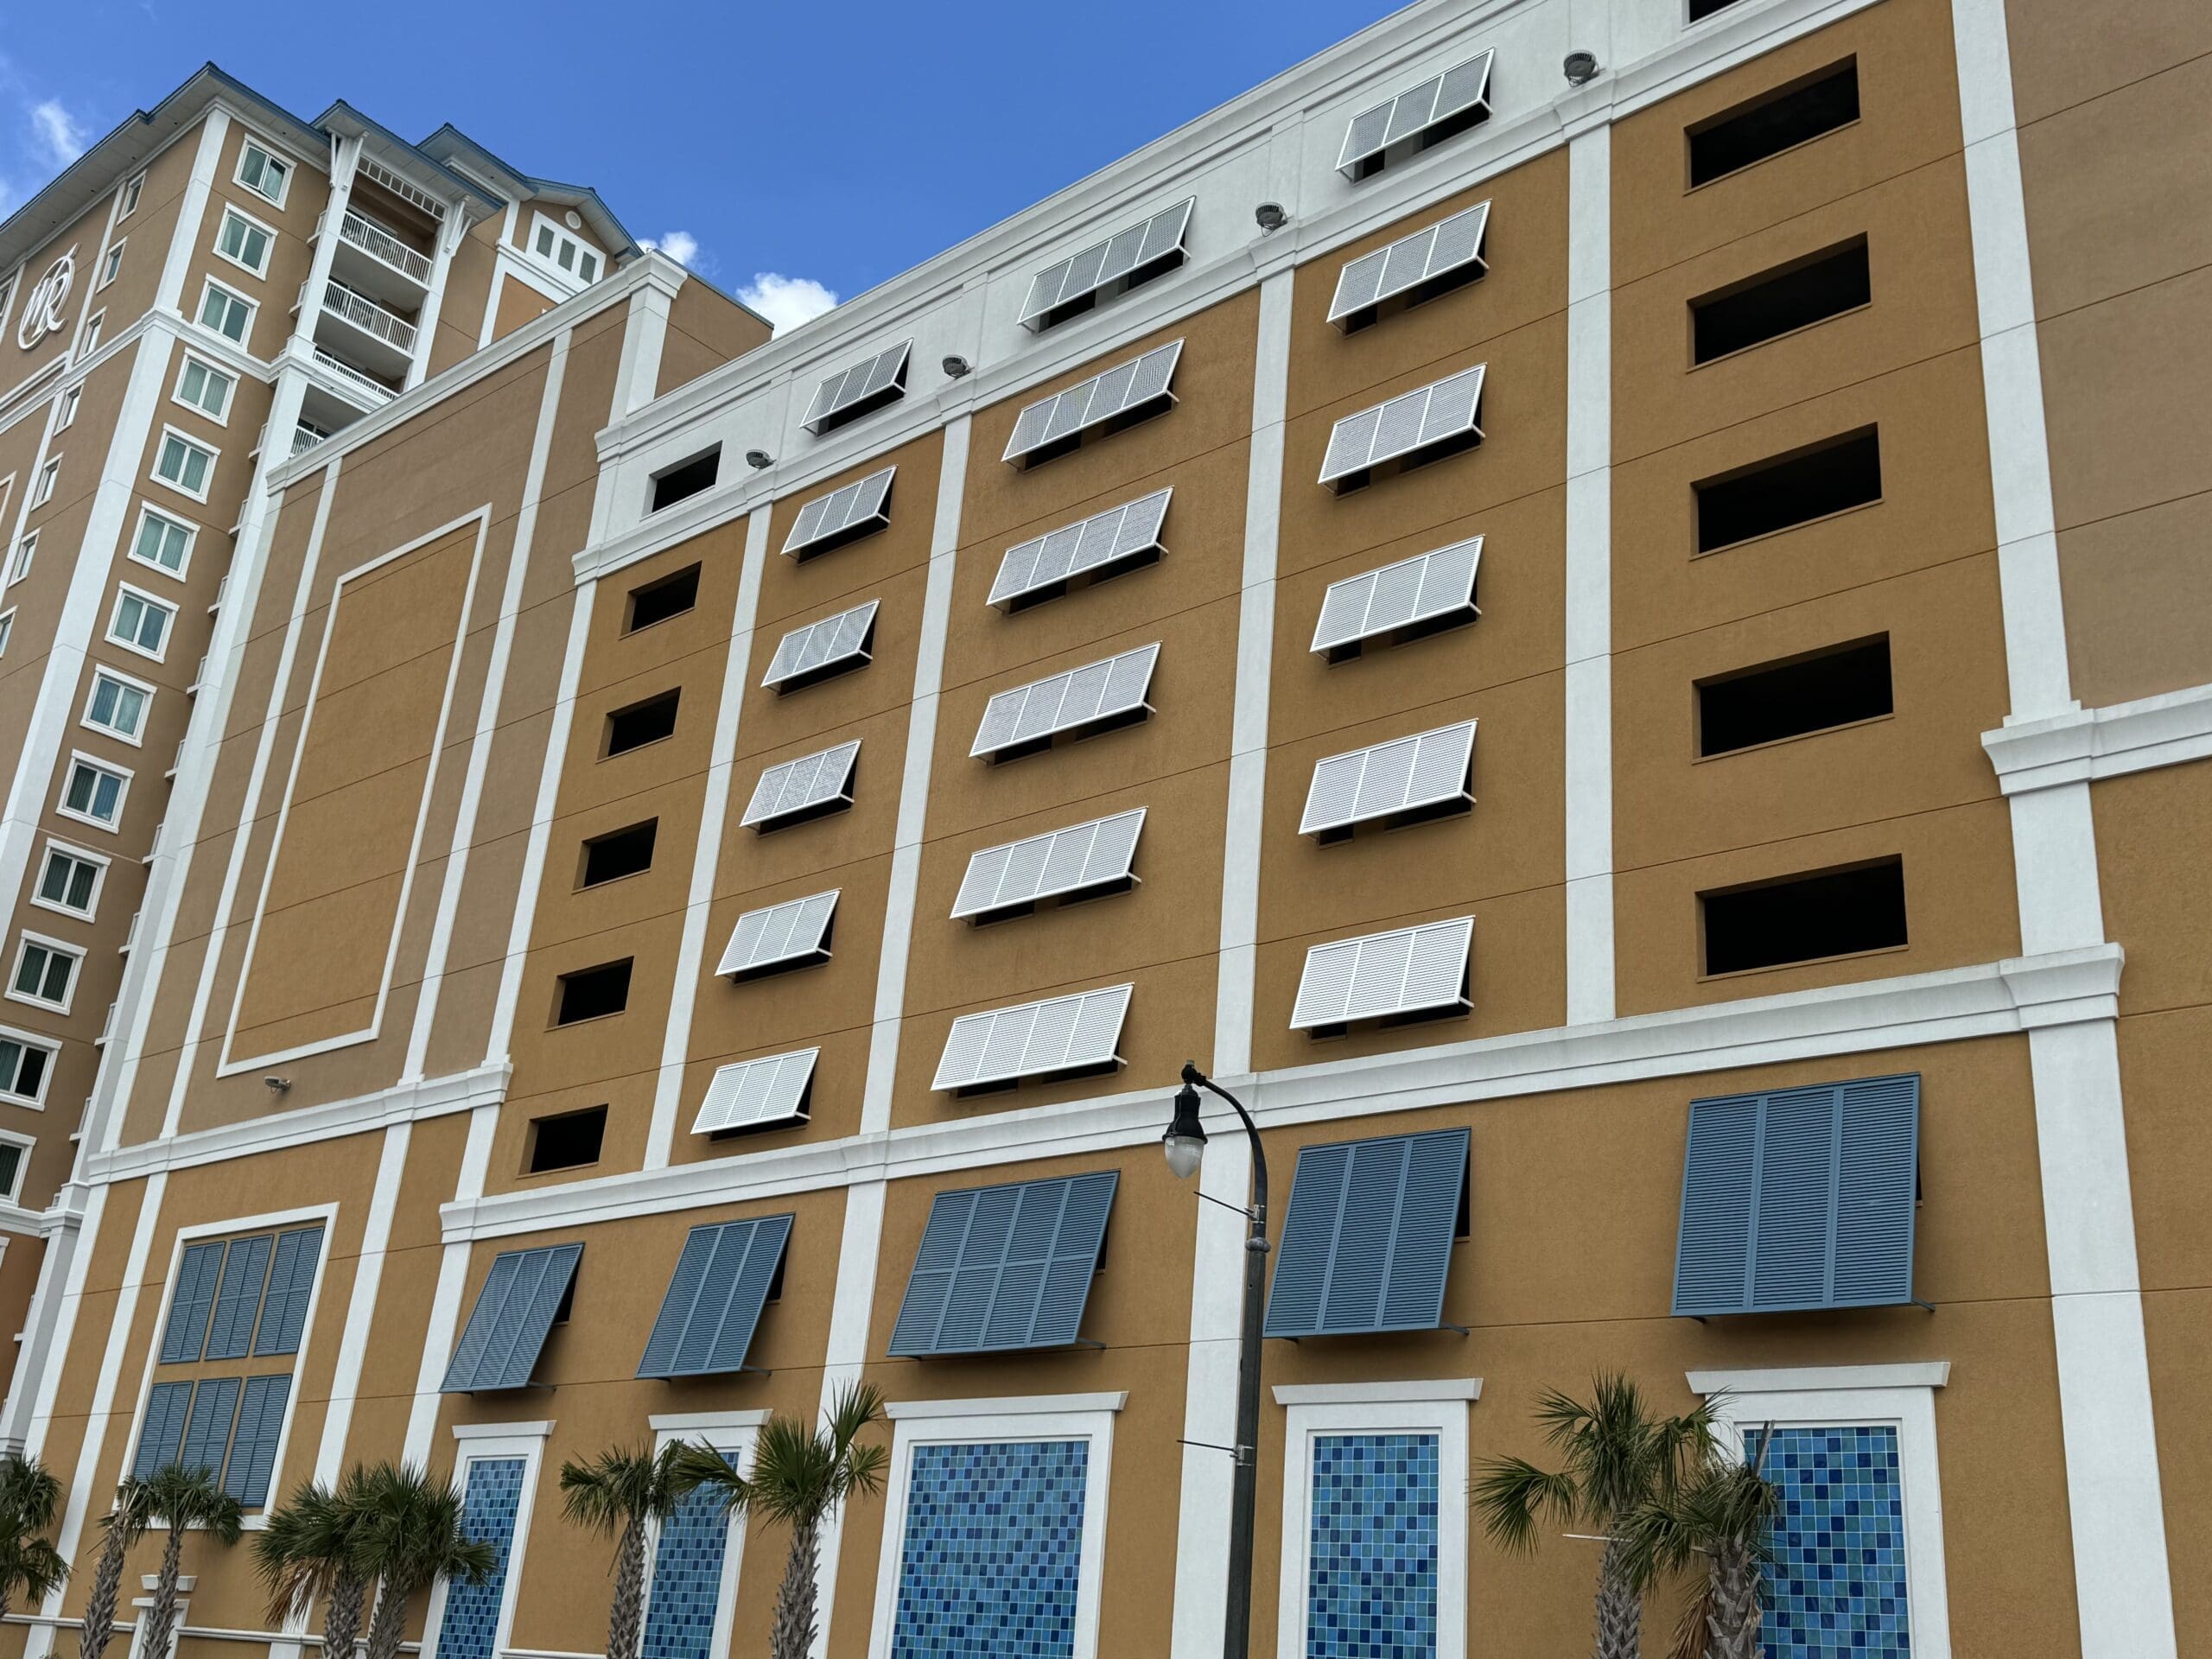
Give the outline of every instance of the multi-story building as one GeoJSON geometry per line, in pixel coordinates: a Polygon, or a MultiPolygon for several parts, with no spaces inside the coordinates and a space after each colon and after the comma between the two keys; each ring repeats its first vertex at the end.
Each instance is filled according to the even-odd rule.
{"type": "MultiPolygon", "coordinates": [[[[2091,31],[2051,0],[1497,0],[1417,5],[785,338],[624,237],[588,194],[519,176],[448,130],[410,148],[340,105],[308,130],[209,73],[103,147],[2,232],[39,341],[62,251],[79,274],[50,313],[75,344],[10,397],[19,539],[38,534],[4,670],[23,746],[6,820],[22,1124],[92,1093],[76,1147],[29,1128],[3,1279],[25,1334],[1,1430],[64,1478],[63,1552],[82,1558],[117,1479],[178,1459],[213,1468],[250,1512],[359,1460],[408,1457],[454,1475],[499,1570],[416,1611],[434,1659],[584,1654],[604,1645],[606,1546],[561,1519],[557,1470],[611,1446],[688,1435],[742,1458],[760,1424],[868,1379],[891,1400],[889,1486],[842,1512],[820,1565],[821,1654],[1211,1655],[1223,1637],[1248,1154],[1223,1132],[1188,1185],[1156,1149],[1186,1059],[1251,1106],[1274,1179],[1254,1621],[1259,1654],[1579,1652],[1597,1544],[1548,1535],[1533,1560],[1501,1554],[1470,1519],[1470,1465],[1542,1450],[1531,1405],[1611,1370],[1767,1442],[1785,1498],[1769,1650],[2158,1658],[2212,1643],[2202,1125],[2190,1044],[2205,1027],[2212,636],[2191,509],[2212,484],[2196,394],[2208,365],[2205,17],[2165,5],[2091,31]],[[105,1040],[91,977],[127,943],[105,1040]],[[136,215],[97,349],[105,259],[136,215]],[[232,378],[212,425],[188,365],[232,378]],[[143,522],[201,541],[170,569],[143,522]],[[256,196],[250,144],[291,180],[256,196]]],[[[645,1644],[657,1659],[760,1650],[785,1540],[692,1505],[657,1535],[645,1644]]],[[[246,1554],[194,1540],[182,1653],[279,1649],[246,1554]]],[[[32,1656],[69,1639],[83,1576],[16,1622],[32,1656]]]]}

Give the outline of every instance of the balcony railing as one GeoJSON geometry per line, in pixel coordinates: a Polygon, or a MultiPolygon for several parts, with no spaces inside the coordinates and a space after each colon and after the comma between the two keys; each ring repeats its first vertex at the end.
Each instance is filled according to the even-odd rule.
{"type": "Polygon", "coordinates": [[[314,353],[318,365],[376,403],[386,402],[397,395],[392,389],[321,347],[316,346],[314,353]]]}
{"type": "Polygon", "coordinates": [[[296,428],[289,453],[290,456],[296,457],[330,436],[329,433],[308,422],[301,421],[296,428]]]}
{"type": "Polygon", "coordinates": [[[407,245],[386,227],[350,208],[343,213],[340,223],[340,238],[425,288],[430,282],[432,263],[429,257],[407,245]]]}
{"type": "Polygon", "coordinates": [[[322,299],[322,308],[392,346],[396,351],[412,355],[416,333],[414,326],[379,304],[335,280],[327,280],[322,299]]]}

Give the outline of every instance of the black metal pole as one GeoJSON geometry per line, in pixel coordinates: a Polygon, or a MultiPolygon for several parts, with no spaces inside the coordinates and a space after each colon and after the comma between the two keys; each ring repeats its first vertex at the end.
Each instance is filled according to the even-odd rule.
{"type": "Polygon", "coordinates": [[[1184,1083],[1201,1087],[1221,1098],[1235,1110],[1249,1137],[1252,1160],[1250,1228],[1246,1244],[1230,1534],[1228,1596],[1224,1630],[1224,1659],[1248,1659],[1249,1649],[1262,1358],[1262,1316],[1267,1253],[1268,1183],[1264,1152],[1254,1121],[1237,1099],[1186,1062],[1182,1073],[1184,1083]]]}

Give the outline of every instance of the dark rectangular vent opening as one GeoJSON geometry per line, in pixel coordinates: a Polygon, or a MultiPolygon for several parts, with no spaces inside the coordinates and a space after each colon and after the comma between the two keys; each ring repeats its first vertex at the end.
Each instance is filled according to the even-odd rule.
{"type": "Polygon", "coordinates": [[[588,1109],[531,1120],[527,1172],[533,1174],[589,1166],[600,1160],[607,1112],[607,1105],[600,1105],[588,1109]]]}
{"type": "Polygon", "coordinates": [[[1706,974],[1715,975],[1816,960],[1904,945],[1908,942],[1901,858],[1891,858],[1854,867],[1809,873],[1751,887],[1700,893],[1706,974]]]}
{"type": "Polygon", "coordinates": [[[718,476],[721,446],[717,444],[705,452],[652,475],[651,512],[656,513],[683,500],[712,488],[718,476]]]}
{"type": "Polygon", "coordinates": [[[657,818],[635,824],[585,842],[580,887],[590,887],[651,869],[657,834],[657,818]]]}
{"type": "Polygon", "coordinates": [[[1688,0],[1688,22],[1694,23],[1738,3],[1739,0],[1688,0]]]}
{"type": "Polygon", "coordinates": [[[1687,130],[1690,187],[1700,186],[1850,124],[1860,116],[1855,59],[1824,68],[1703,121],[1687,130]]]}
{"type": "Polygon", "coordinates": [[[626,959],[563,975],[559,977],[555,1024],[563,1026],[621,1012],[626,1009],[633,959],[626,959]]]}
{"type": "Polygon", "coordinates": [[[1712,756],[1885,715],[1893,712],[1890,648],[1887,636],[1828,648],[1814,654],[1760,665],[1703,682],[1696,686],[1700,755],[1712,756]]]}
{"type": "Polygon", "coordinates": [[[681,688],[652,696],[608,714],[604,755],[610,758],[671,736],[675,728],[681,688]]]}
{"type": "Polygon", "coordinates": [[[693,609],[696,602],[702,566],[696,564],[629,591],[625,632],[633,632],[693,609]]]}
{"type": "Polygon", "coordinates": [[[1691,301],[1694,361],[1700,365],[1869,304],[1871,298],[1871,277],[1866,238],[1862,236],[1839,246],[1803,257],[1691,301]]]}
{"type": "Polygon", "coordinates": [[[1878,429],[1870,426],[1695,483],[1698,552],[1707,552],[1878,500],[1882,493],[1878,429]]]}

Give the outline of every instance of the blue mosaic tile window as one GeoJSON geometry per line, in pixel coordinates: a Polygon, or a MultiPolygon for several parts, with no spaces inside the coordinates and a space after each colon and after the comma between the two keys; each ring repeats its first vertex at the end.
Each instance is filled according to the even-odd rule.
{"type": "Polygon", "coordinates": [[[660,1528],[649,1587],[649,1600],[642,1643],[642,1659],[709,1659],[731,1522],[720,1490],[709,1487],[694,1491],[660,1528]]]}
{"type": "Polygon", "coordinates": [[[1428,1659],[1437,1652],[1438,1613],[1440,1441],[1434,1434],[1395,1433],[1316,1436],[1313,1441],[1308,1547],[1306,1659],[1428,1659]]]}
{"type": "MultiPolygon", "coordinates": [[[[1782,1491],[1784,1509],[1773,1541],[1774,1560],[1765,1571],[1764,1651],[1769,1659],[1907,1659],[1910,1650],[1897,1431],[1893,1427],[1776,1427],[1764,1469],[1782,1491]]],[[[1758,1455],[1759,1435],[1746,1435],[1746,1455],[1758,1455]]]]}
{"type": "Polygon", "coordinates": [[[493,1659],[526,1464],[522,1458],[477,1459],[468,1464],[464,1496],[462,1526],[467,1536],[492,1543],[495,1556],[494,1568],[480,1585],[449,1582],[436,1647],[437,1659],[493,1659]]]}
{"type": "Polygon", "coordinates": [[[1072,1653],[1088,1471],[1089,1442],[1080,1440],[918,1446],[912,1452],[892,1645],[893,1659],[1065,1659],[1072,1653]]]}

